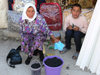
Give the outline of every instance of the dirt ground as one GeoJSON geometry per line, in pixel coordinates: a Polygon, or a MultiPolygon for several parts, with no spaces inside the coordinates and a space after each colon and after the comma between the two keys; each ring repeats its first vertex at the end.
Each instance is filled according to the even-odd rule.
{"type": "MultiPolygon", "coordinates": [[[[14,67],[14,69],[8,66],[6,61],[6,57],[8,53],[10,50],[10,49],[15,48],[17,48],[19,46],[20,42],[21,41],[9,40],[10,39],[7,40],[3,41],[5,40],[0,40],[0,75],[32,75],[31,71],[32,73],[32,71],[30,67],[30,65],[25,65],[25,63],[24,63],[27,57],[27,55],[22,52],[21,53],[22,58],[23,60],[22,64],[18,65],[17,64],[15,69],[14,67]]],[[[50,54],[51,52],[52,55],[56,55],[60,57],[64,60],[64,64],[61,70],[61,75],[94,75],[96,74],[91,74],[89,70],[85,69],[85,71],[81,70],[78,66],[75,65],[76,62],[77,61],[72,59],[72,55],[73,55],[75,51],[75,47],[73,43],[71,50],[64,54],[59,54],[59,51],[58,50],[54,51],[56,50],[48,50],[47,48],[45,49],[47,54],[48,52],[50,54]]],[[[41,75],[45,75],[45,70],[43,66],[41,70],[41,75]]],[[[33,57],[33,61],[35,59],[38,59],[38,57],[33,57]]]]}

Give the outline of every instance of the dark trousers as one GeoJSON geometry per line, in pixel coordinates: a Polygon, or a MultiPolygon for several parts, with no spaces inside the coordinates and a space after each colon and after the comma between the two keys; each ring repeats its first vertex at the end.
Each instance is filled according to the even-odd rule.
{"type": "Polygon", "coordinates": [[[71,39],[73,36],[76,48],[76,51],[79,52],[80,52],[80,51],[82,44],[81,40],[85,35],[85,34],[79,31],[69,30],[68,29],[65,33],[65,40],[66,48],[69,49],[71,48],[71,39]]]}
{"type": "MultiPolygon", "coordinates": [[[[37,49],[35,50],[33,55],[38,55],[39,54],[40,61],[43,61],[44,57],[43,51],[41,51],[37,49]]],[[[18,46],[16,50],[21,51],[21,46],[22,45],[18,46]]]]}
{"type": "Polygon", "coordinates": [[[43,51],[41,51],[37,49],[38,50],[35,50],[33,55],[38,55],[39,54],[40,61],[43,61],[44,57],[43,51]]]}

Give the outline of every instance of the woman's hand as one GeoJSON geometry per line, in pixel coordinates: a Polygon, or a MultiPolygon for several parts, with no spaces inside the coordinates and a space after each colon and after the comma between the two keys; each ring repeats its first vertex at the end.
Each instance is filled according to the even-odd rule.
{"type": "Polygon", "coordinates": [[[51,38],[54,40],[54,44],[55,43],[60,41],[54,37],[56,36],[52,35],[51,34],[51,38]]]}
{"type": "Polygon", "coordinates": [[[54,39],[55,44],[56,42],[60,42],[59,41],[58,39],[54,39]]]}

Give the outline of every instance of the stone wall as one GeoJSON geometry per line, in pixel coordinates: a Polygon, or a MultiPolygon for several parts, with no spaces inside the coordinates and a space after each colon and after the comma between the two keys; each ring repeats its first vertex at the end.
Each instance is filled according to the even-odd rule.
{"type": "Polygon", "coordinates": [[[9,0],[0,0],[0,28],[7,28],[7,15],[8,5],[7,1],[9,0]]]}
{"type": "MultiPolygon", "coordinates": [[[[6,29],[2,28],[2,30],[0,27],[0,39],[2,39],[6,40],[10,38],[10,39],[19,40],[20,40],[20,36],[19,32],[20,34],[19,30],[20,32],[20,27],[18,23],[19,20],[21,16],[21,13],[20,13],[13,11],[8,11],[7,13],[8,21],[7,19],[8,24],[8,28],[4,28],[6,29]]],[[[87,9],[81,10],[83,11],[82,15],[83,14],[87,17],[88,21],[89,22],[90,22],[93,11],[93,9],[88,9],[90,10],[87,9]]],[[[70,9],[66,10],[64,10],[63,13],[63,25],[64,23],[65,16],[69,16],[67,15],[70,14],[70,9]]],[[[65,37],[63,30],[60,30],[62,31],[58,31],[61,33],[62,41],[64,41],[64,35],[65,37]]]]}
{"type": "Polygon", "coordinates": [[[14,11],[8,11],[7,14],[7,19],[8,27],[6,28],[0,28],[0,39],[5,39],[3,40],[11,39],[20,40],[20,33],[19,35],[20,31],[19,33],[20,29],[19,24],[18,23],[19,19],[21,16],[21,14],[14,11]]]}
{"type": "MultiPolygon", "coordinates": [[[[0,39],[6,40],[9,39],[20,40],[21,38],[20,37],[20,33],[19,35],[20,31],[20,28],[19,23],[18,23],[21,16],[21,13],[14,11],[9,11],[8,9],[7,15],[8,19],[7,23],[8,21],[8,28],[2,29],[0,27],[0,39]]],[[[62,38],[64,38],[64,36],[63,31],[59,31],[61,34],[62,38]]],[[[50,39],[49,36],[48,39],[50,39]]]]}

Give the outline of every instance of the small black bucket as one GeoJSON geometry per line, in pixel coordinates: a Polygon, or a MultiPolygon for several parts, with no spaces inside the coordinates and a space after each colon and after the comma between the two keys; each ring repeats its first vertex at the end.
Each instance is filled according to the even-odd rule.
{"type": "Polygon", "coordinates": [[[42,67],[40,62],[38,60],[34,60],[34,62],[33,60],[30,66],[32,71],[32,75],[41,75],[41,67],[42,67]]]}

